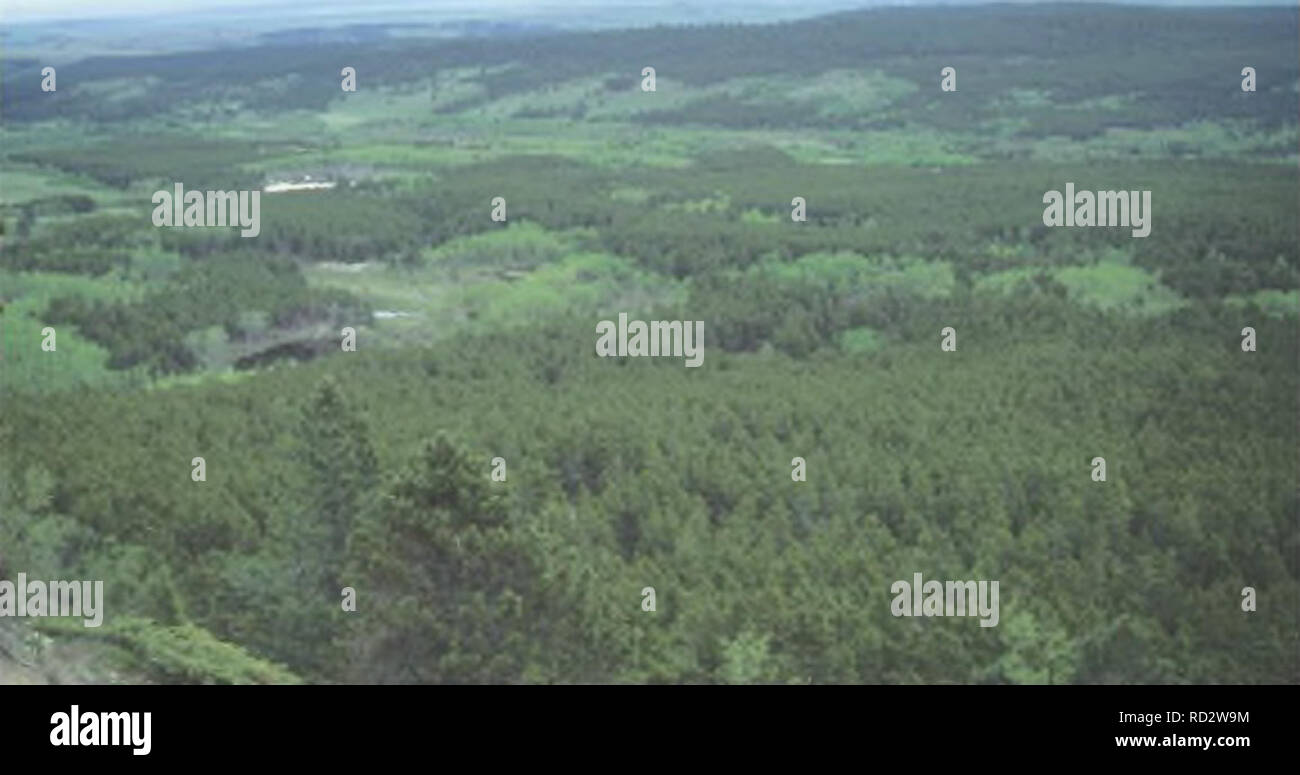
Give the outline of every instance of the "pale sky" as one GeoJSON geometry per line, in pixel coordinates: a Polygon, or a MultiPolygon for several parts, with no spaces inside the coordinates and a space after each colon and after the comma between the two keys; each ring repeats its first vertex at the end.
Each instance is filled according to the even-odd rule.
{"type": "Polygon", "coordinates": [[[233,5],[248,5],[247,0],[243,2],[214,0],[115,0],[111,2],[94,2],[90,0],[0,0],[0,18],[15,20],[37,17],[46,18],[92,18],[129,13],[152,12],[204,7],[210,8],[233,5]]]}
{"type": "MultiPolygon", "coordinates": [[[[65,18],[102,18],[153,13],[167,14],[186,11],[219,9],[224,7],[294,5],[290,0],[0,0],[0,22],[36,21],[65,18]]],[[[544,8],[548,6],[575,7],[646,6],[667,5],[673,0],[421,0],[323,0],[305,0],[316,7],[345,7],[362,8],[376,4],[390,7],[408,5],[414,10],[473,9],[544,8]]],[[[1228,6],[1289,4],[1295,0],[1145,0],[1150,5],[1219,5],[1228,6]]],[[[923,5],[936,0],[862,0],[861,6],[899,4],[923,5]]],[[[737,5],[737,0],[688,0],[680,4],[713,7],[724,4],[737,5]]],[[[749,4],[772,6],[777,0],[760,0],[749,4]]],[[[827,4],[841,7],[860,3],[835,2],[827,4]]],[[[1141,0],[1118,0],[1127,4],[1143,4],[1141,0]]],[[[955,0],[938,0],[937,4],[955,0]]]]}
{"type": "MultiPolygon", "coordinates": [[[[147,13],[167,14],[195,10],[208,10],[226,7],[290,5],[288,0],[183,0],[0,0],[0,19],[11,21],[40,20],[64,18],[100,18],[147,13]]],[[[426,0],[410,4],[417,9],[435,10],[441,8],[469,8],[486,6],[499,8],[522,7],[541,7],[558,3],[541,0],[426,0]]],[[[307,0],[317,6],[367,7],[371,0],[307,0]]],[[[628,0],[578,0],[558,4],[576,6],[595,4],[609,5],[628,4],[628,0]]],[[[401,5],[400,1],[386,4],[401,5]]]]}

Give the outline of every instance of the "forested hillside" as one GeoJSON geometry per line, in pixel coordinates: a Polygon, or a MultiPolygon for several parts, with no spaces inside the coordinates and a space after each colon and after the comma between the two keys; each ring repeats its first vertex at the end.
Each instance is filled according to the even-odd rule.
{"type": "Polygon", "coordinates": [[[59,67],[57,91],[41,91],[40,60],[4,62],[0,165],[0,575],[105,580],[103,629],[47,620],[0,632],[6,651],[101,649],[106,672],[61,676],[74,681],[485,683],[1300,683],[1299,369],[1300,201],[1297,146],[1300,82],[1296,9],[1189,10],[1053,5],[882,9],[795,22],[440,40],[395,37],[354,44],[302,42],[144,57],[96,57],[59,67]],[[244,239],[238,229],[154,227],[152,193],[184,187],[261,190],[260,234],[244,239]],[[597,323],[623,314],[646,320],[703,321],[703,365],[687,369],[680,358],[597,357],[597,323]],[[890,585],[914,578],[999,580],[1001,621],[895,616],[890,585]],[[1045,226],[1044,192],[1076,188],[1151,192],[1150,231],[1045,226]],[[276,194],[270,184],[310,180],[333,187],[276,194]],[[342,67],[356,68],[357,91],[340,90],[342,67]],[[941,89],[941,68],[956,68],[956,91],[941,89]],[[1243,67],[1256,70],[1257,90],[1242,91],[1243,67]]]}

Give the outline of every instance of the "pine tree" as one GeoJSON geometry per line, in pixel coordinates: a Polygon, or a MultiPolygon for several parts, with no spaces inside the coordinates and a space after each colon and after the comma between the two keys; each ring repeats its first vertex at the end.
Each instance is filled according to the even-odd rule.
{"type": "Polygon", "coordinates": [[[285,514],[271,529],[263,551],[253,557],[232,559],[228,570],[243,590],[239,598],[259,609],[253,619],[260,623],[255,637],[267,653],[306,674],[334,675],[339,654],[337,643],[346,615],[341,606],[341,588],[351,585],[343,572],[347,537],[359,511],[373,495],[377,478],[377,461],[369,440],[368,426],[346,398],[337,382],[329,375],[319,384],[303,409],[299,423],[297,445],[300,463],[306,470],[302,495],[291,502],[305,504],[285,514]]]}
{"type": "Polygon", "coordinates": [[[525,654],[538,645],[529,641],[528,628],[546,617],[534,604],[526,613],[526,601],[537,601],[537,567],[521,539],[508,528],[505,502],[491,487],[485,466],[474,466],[468,457],[441,433],[402,474],[393,480],[385,493],[358,523],[348,545],[350,566],[357,581],[359,615],[350,640],[354,679],[379,682],[456,682],[495,683],[521,680],[528,666],[525,654]]]}
{"type": "Polygon", "coordinates": [[[345,547],[353,522],[365,499],[377,484],[377,460],[369,440],[368,426],[345,398],[336,380],[327,374],[303,411],[299,435],[303,461],[309,471],[309,509],[293,526],[296,535],[291,537],[304,561],[318,569],[316,575],[324,586],[323,591],[337,594],[345,547]]]}

